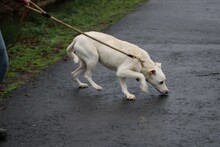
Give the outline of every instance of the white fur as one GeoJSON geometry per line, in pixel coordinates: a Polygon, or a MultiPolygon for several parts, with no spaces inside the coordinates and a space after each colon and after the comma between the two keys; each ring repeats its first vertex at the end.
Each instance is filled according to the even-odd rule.
{"type": "Polygon", "coordinates": [[[112,36],[103,33],[97,32],[87,32],[87,34],[110,45],[127,53],[134,55],[140,59],[141,59],[142,63],[137,58],[131,58],[126,55],[119,52],[95,41],[83,35],[80,35],[74,38],[73,42],[68,46],[67,51],[68,56],[76,63],[79,61],[80,64],[78,68],[74,71],[72,73],[74,79],[79,85],[82,88],[88,87],[88,84],[81,82],[77,77],[84,72],[84,76],[91,85],[97,90],[102,90],[102,87],[96,84],[93,80],[91,76],[92,70],[96,65],[99,62],[109,69],[116,71],[117,76],[118,78],[123,92],[129,100],[135,100],[135,95],[129,93],[127,89],[126,78],[135,78],[140,80],[140,90],[143,92],[148,92],[148,88],[147,85],[146,80],[150,83],[159,91],[164,94],[168,94],[168,90],[165,84],[165,76],[161,69],[161,63],[154,63],[146,51],[142,49],[135,45],[125,41],[120,40],[112,36]]]}

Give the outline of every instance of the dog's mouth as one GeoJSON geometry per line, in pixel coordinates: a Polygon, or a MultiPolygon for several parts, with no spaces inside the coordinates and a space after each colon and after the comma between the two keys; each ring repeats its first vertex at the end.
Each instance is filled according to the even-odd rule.
{"type": "Polygon", "coordinates": [[[162,95],[169,95],[169,90],[166,90],[162,91],[156,88],[162,95]]]}
{"type": "Polygon", "coordinates": [[[156,86],[153,85],[157,91],[158,90],[162,95],[169,95],[169,93],[170,93],[168,89],[166,88],[162,90],[156,86]]]}

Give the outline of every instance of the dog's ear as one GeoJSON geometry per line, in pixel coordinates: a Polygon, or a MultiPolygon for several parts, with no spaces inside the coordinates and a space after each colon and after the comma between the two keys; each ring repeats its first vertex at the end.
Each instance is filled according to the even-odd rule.
{"type": "Polygon", "coordinates": [[[150,70],[147,71],[151,74],[149,75],[156,75],[156,70],[154,69],[152,69],[150,70]]]}
{"type": "Polygon", "coordinates": [[[159,68],[163,67],[162,66],[162,64],[157,62],[155,62],[155,65],[159,68]]]}

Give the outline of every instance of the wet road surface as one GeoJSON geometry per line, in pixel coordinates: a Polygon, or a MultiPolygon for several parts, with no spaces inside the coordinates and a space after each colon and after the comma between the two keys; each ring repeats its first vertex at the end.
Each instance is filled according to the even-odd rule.
{"type": "Polygon", "coordinates": [[[0,142],[0,147],[35,147],[84,146],[82,147],[91,146],[99,147],[108,146],[112,147],[123,146],[211,146],[220,146],[220,49],[220,0],[183,0],[179,1],[175,0],[151,0],[148,4],[144,5],[134,12],[128,15],[114,25],[105,30],[105,32],[119,38],[133,43],[147,50],[154,61],[162,62],[162,68],[167,77],[167,84],[172,94],[166,97],[162,96],[150,85],[150,94],[140,93],[137,80],[131,79],[128,82],[130,91],[136,95],[137,101],[127,101],[120,89],[115,73],[99,65],[93,75],[95,81],[103,87],[103,91],[99,92],[90,87],[87,89],[78,89],[77,85],[71,78],[70,74],[72,70],[76,69],[77,65],[73,65],[72,61],[61,61],[53,66],[49,67],[42,75],[38,76],[24,86],[13,92],[6,110],[0,112],[0,126],[8,128],[8,139],[4,142],[0,142]]]}

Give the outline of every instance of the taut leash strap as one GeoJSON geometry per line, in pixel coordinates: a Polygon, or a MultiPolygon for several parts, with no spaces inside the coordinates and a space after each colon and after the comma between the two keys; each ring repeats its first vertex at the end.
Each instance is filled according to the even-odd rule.
{"type": "Polygon", "coordinates": [[[102,44],[115,50],[126,55],[131,58],[135,58],[139,60],[141,63],[142,65],[143,61],[141,59],[133,55],[122,51],[110,45],[105,43],[106,42],[102,42],[102,41],[95,38],[83,32],[82,31],[75,28],[69,25],[54,17],[50,15],[45,11],[42,9],[37,5],[31,1],[30,0],[30,4],[34,6],[36,8],[30,7],[32,6],[25,5],[25,7],[31,10],[41,14],[43,16],[47,18],[49,18],[55,21],[60,24],[65,26],[81,34],[83,34],[83,35],[88,37],[102,44]]]}

